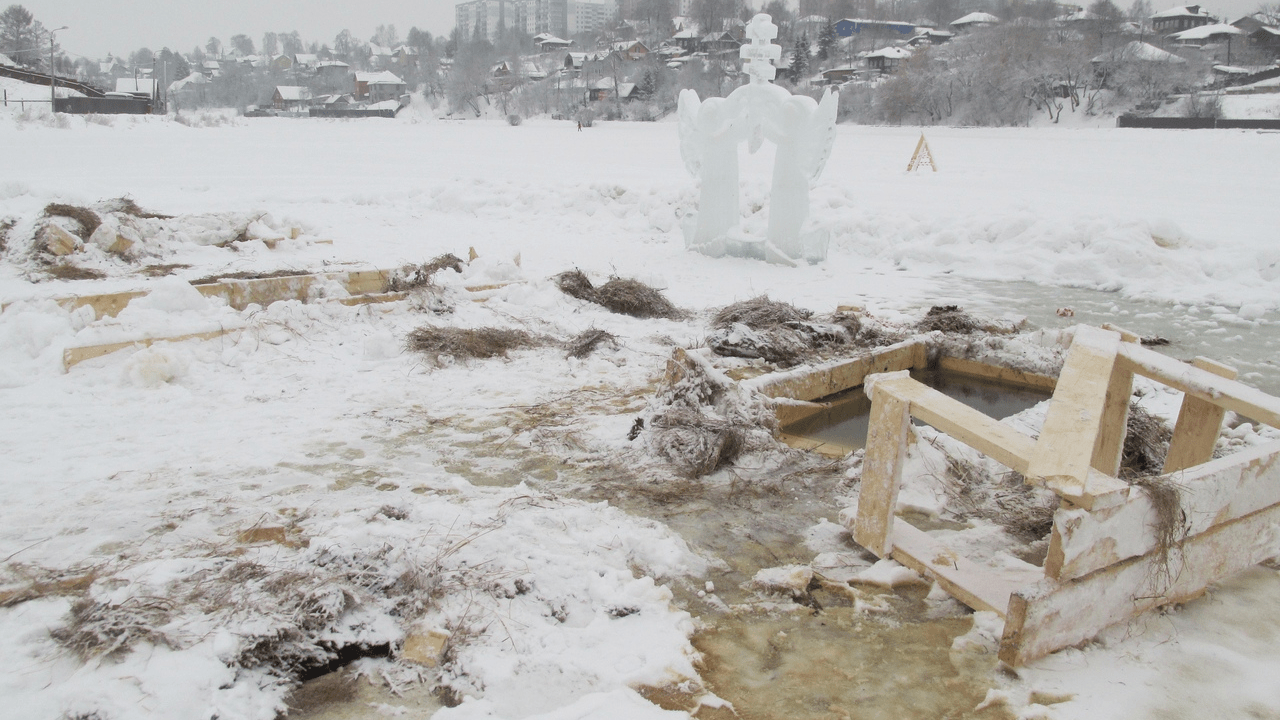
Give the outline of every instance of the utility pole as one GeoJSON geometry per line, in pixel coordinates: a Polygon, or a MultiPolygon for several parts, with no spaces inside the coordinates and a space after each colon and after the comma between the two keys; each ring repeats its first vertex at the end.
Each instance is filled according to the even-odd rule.
{"type": "Polygon", "coordinates": [[[51,116],[55,111],[56,87],[56,72],[54,64],[55,38],[54,40],[55,33],[61,30],[68,29],[67,25],[50,31],[50,64],[49,68],[51,92],[51,109],[50,107],[51,116]]]}

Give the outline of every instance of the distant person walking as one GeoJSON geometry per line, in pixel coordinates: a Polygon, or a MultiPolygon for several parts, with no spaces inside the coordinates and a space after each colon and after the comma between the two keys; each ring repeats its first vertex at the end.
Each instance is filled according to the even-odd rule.
{"type": "Polygon", "coordinates": [[[577,123],[577,129],[580,133],[581,132],[583,128],[580,119],[577,123]]]}

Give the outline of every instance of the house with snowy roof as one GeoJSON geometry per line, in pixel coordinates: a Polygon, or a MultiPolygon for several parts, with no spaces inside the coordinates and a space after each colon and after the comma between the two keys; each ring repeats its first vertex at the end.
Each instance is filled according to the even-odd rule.
{"type": "Polygon", "coordinates": [[[649,53],[649,49],[641,42],[637,40],[628,40],[611,43],[610,51],[615,54],[621,59],[626,60],[639,60],[645,57],[649,53]]]}
{"type": "Polygon", "coordinates": [[[143,99],[153,99],[156,95],[157,83],[154,79],[148,78],[117,78],[115,82],[115,93],[125,93],[143,99]]]}
{"type": "Polygon", "coordinates": [[[998,24],[1000,20],[997,16],[987,13],[978,11],[970,13],[949,23],[950,27],[959,32],[964,32],[973,30],[979,28],[987,27],[998,24]]]}
{"type": "Polygon", "coordinates": [[[389,100],[396,100],[407,91],[407,84],[395,74],[389,71],[384,70],[379,72],[357,72],[355,76],[355,98],[373,103],[389,100]]]}
{"type": "Polygon", "coordinates": [[[1274,26],[1276,23],[1272,22],[1270,18],[1267,14],[1260,12],[1256,12],[1249,15],[1245,15],[1230,23],[1232,25],[1250,34],[1259,28],[1270,25],[1274,26]]]}
{"type": "Polygon", "coordinates": [[[673,46],[678,47],[686,53],[697,52],[700,36],[697,28],[687,28],[678,31],[671,36],[667,42],[673,46]]]}
{"type": "Polygon", "coordinates": [[[533,37],[533,42],[544,52],[548,52],[566,49],[572,45],[572,41],[563,39],[548,33],[541,33],[533,37]]]}
{"type": "Polygon", "coordinates": [[[1094,57],[1091,61],[1095,75],[1104,80],[1113,73],[1122,69],[1147,64],[1167,63],[1174,64],[1181,64],[1187,61],[1176,55],[1144,42],[1134,40],[1120,47],[1094,57]]]}
{"type": "Polygon", "coordinates": [[[953,32],[928,28],[923,28],[920,32],[909,39],[906,42],[909,47],[917,48],[923,46],[941,45],[953,39],[957,35],[953,32]]]}
{"type": "Polygon", "coordinates": [[[856,78],[863,70],[860,68],[849,65],[835,67],[822,71],[821,76],[824,84],[839,84],[856,78]]]}
{"type": "Polygon", "coordinates": [[[1248,35],[1248,41],[1251,47],[1270,53],[1274,57],[1280,57],[1280,28],[1269,26],[1262,26],[1257,29],[1248,35]]]}
{"type": "Polygon", "coordinates": [[[125,64],[113,57],[108,57],[108,59],[99,63],[98,71],[100,75],[113,79],[124,77],[131,74],[125,64]]]}
{"type": "Polygon", "coordinates": [[[287,111],[300,111],[306,108],[312,96],[309,88],[298,86],[276,86],[273,96],[273,106],[276,110],[287,111]]]}
{"type": "Polygon", "coordinates": [[[737,52],[742,43],[731,33],[727,31],[720,31],[706,34],[699,41],[699,49],[703,52],[710,54],[737,52]]]}
{"type": "Polygon", "coordinates": [[[1198,26],[1187,30],[1174,33],[1168,36],[1168,40],[1176,44],[1197,47],[1203,47],[1210,44],[1226,43],[1232,38],[1238,36],[1242,37],[1247,35],[1246,31],[1229,24],[1215,23],[1198,26]]]}
{"type": "Polygon", "coordinates": [[[1171,8],[1154,14],[1150,17],[1152,28],[1158,34],[1166,35],[1213,23],[1217,20],[1199,5],[1189,5],[1171,8]]]}
{"type": "Polygon", "coordinates": [[[336,60],[318,61],[315,69],[318,77],[324,79],[335,80],[339,80],[345,77],[349,74],[350,64],[336,60]]]}
{"type": "Polygon", "coordinates": [[[866,54],[864,58],[868,69],[885,74],[891,73],[897,66],[912,56],[912,51],[908,48],[892,46],[883,48],[866,54]]]}

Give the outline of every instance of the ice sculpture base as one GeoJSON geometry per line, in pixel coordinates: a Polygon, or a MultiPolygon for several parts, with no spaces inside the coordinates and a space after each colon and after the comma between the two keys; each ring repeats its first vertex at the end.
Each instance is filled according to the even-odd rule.
{"type": "Polygon", "coordinates": [[[681,222],[686,248],[714,258],[733,257],[759,260],[795,268],[801,260],[814,264],[826,260],[831,232],[825,227],[811,225],[802,232],[799,239],[800,257],[793,257],[779,249],[765,238],[746,235],[738,228],[732,228],[725,234],[704,242],[696,242],[697,213],[687,213],[681,222]]]}

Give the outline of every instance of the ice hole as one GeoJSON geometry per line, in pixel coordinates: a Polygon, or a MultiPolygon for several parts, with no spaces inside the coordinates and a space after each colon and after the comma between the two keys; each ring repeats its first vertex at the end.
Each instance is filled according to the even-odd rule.
{"type": "MultiPolygon", "coordinates": [[[[932,369],[912,369],[911,376],[918,381],[993,418],[1000,419],[1022,412],[1049,398],[1052,394],[1046,390],[983,378],[950,370],[932,369]]],[[[867,436],[871,402],[860,385],[814,401],[825,407],[807,416],[784,425],[780,430],[784,435],[818,441],[850,452],[864,447],[867,436]]],[[[919,420],[912,420],[916,424],[925,424],[919,420]]]]}

